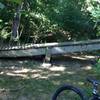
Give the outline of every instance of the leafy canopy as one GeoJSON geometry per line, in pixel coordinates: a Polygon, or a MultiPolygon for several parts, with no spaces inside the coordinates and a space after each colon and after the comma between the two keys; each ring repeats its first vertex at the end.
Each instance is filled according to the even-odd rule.
{"type": "Polygon", "coordinates": [[[14,2],[19,4],[24,0],[6,0],[9,1],[14,2]]]}
{"type": "Polygon", "coordinates": [[[20,4],[23,4],[23,8],[24,9],[20,10],[21,16],[20,24],[18,32],[22,34],[21,35],[20,41],[28,40],[26,41],[29,42],[35,42],[33,43],[42,42],[54,42],[73,41],[91,39],[97,38],[97,33],[99,37],[100,35],[100,25],[97,24],[95,30],[94,28],[96,21],[100,19],[100,6],[97,1],[100,1],[98,0],[0,0],[1,4],[0,5],[1,9],[0,10],[0,33],[2,38],[7,37],[7,39],[9,39],[11,34],[12,26],[13,21],[16,10],[20,4]],[[49,40],[48,37],[52,35],[54,37],[48,41],[49,40]],[[6,6],[4,10],[3,8],[3,4],[4,5],[6,6]],[[8,33],[10,34],[6,35],[4,35],[8,33]]]}
{"type": "Polygon", "coordinates": [[[3,9],[5,7],[4,4],[3,5],[0,1],[0,9],[3,9]]]}

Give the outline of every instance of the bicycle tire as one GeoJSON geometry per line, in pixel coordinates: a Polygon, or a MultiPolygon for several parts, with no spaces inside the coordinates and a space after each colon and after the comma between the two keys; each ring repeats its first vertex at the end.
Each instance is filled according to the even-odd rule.
{"type": "MultiPolygon", "coordinates": [[[[59,95],[60,94],[62,94],[60,93],[66,90],[69,90],[75,92],[77,96],[78,95],[80,98],[80,100],[86,100],[85,96],[82,91],[78,88],[75,87],[71,85],[63,85],[65,86],[61,86],[61,87],[57,89],[52,98],[52,100],[59,100],[57,99],[59,95]]],[[[68,100],[68,99],[69,98],[65,99],[68,100]]]]}

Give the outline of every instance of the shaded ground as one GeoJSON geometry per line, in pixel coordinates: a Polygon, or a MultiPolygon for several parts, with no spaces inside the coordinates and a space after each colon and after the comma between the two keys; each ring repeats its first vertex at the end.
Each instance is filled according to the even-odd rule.
{"type": "Polygon", "coordinates": [[[93,56],[73,56],[69,57],[63,56],[65,57],[61,57],[53,58],[52,67],[43,67],[41,62],[38,62],[31,59],[25,60],[20,59],[14,60],[0,60],[0,100],[51,100],[51,98],[55,90],[61,85],[66,83],[74,85],[80,87],[84,88],[84,89],[90,96],[90,90],[91,92],[90,86],[92,85],[87,84],[85,80],[87,76],[92,76],[98,79],[100,79],[99,75],[92,70],[93,68],[90,59],[94,60],[95,57],[93,56]]]}

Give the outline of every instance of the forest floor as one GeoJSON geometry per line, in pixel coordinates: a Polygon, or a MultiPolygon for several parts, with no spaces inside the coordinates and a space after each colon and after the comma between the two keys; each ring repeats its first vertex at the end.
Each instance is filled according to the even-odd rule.
{"type": "Polygon", "coordinates": [[[72,55],[70,56],[62,56],[54,57],[52,60],[52,66],[47,66],[49,67],[42,66],[42,62],[33,60],[32,58],[30,59],[0,59],[0,100],[51,100],[53,94],[56,89],[60,86],[67,83],[67,84],[71,84],[80,88],[82,88],[90,95],[91,88],[90,90],[91,85],[86,82],[86,78],[89,76],[95,77],[96,79],[100,79],[100,75],[96,73],[93,69],[94,68],[92,64],[91,63],[91,59],[92,61],[96,58],[94,56],[88,55],[72,55]]]}

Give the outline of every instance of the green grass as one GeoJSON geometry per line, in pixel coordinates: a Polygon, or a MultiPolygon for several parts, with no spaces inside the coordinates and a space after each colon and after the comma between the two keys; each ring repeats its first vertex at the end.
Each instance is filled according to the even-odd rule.
{"type": "Polygon", "coordinates": [[[41,67],[41,64],[30,60],[28,61],[0,61],[0,72],[1,70],[0,77],[0,89],[10,90],[11,89],[16,89],[20,87],[24,87],[24,88],[18,91],[10,92],[8,91],[4,92],[0,92],[0,100],[6,100],[5,98],[7,98],[7,100],[47,100],[51,100],[51,98],[55,90],[60,86],[64,84],[71,84],[78,87],[83,89],[89,97],[91,94],[91,84],[87,83],[85,79],[86,79],[87,76],[92,76],[98,79],[100,79],[99,75],[96,71],[92,69],[88,69],[88,64],[86,67],[86,65],[82,67],[73,67],[69,66],[69,67],[65,65],[65,66],[62,65],[50,67],[45,68],[41,67]],[[4,96],[4,99],[3,98],[4,96]]]}

